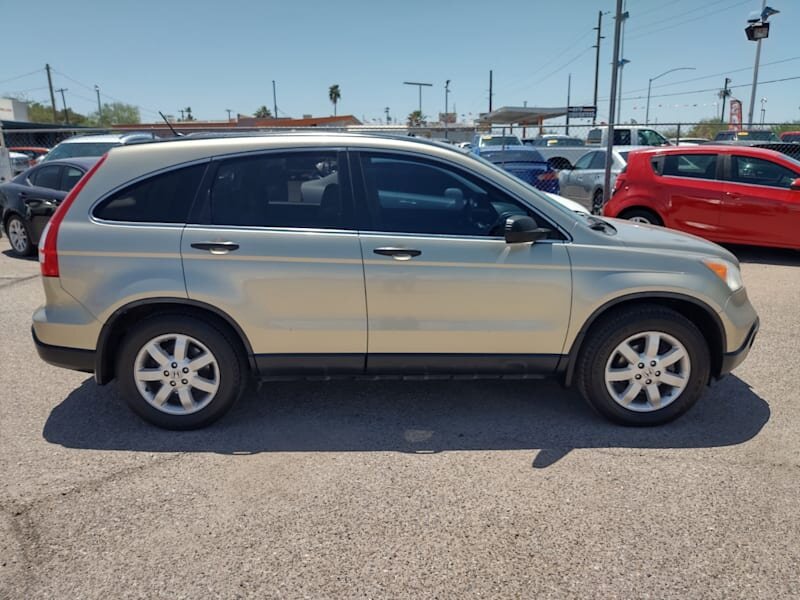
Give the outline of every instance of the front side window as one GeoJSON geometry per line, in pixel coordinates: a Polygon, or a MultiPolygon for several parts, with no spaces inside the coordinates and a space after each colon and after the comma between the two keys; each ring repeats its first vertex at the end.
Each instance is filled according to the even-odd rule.
{"type": "Polygon", "coordinates": [[[387,155],[365,155],[361,158],[368,199],[371,206],[376,229],[389,232],[473,236],[503,236],[505,219],[513,215],[532,215],[530,210],[494,187],[458,169],[421,159],[387,155]]]}
{"type": "Polygon", "coordinates": [[[94,212],[94,216],[100,219],[112,221],[164,223],[185,223],[192,203],[206,168],[205,163],[182,168],[159,174],[137,182],[113,194],[98,205],[94,212]]]}
{"type": "Polygon", "coordinates": [[[768,186],[788,189],[794,179],[800,177],[800,175],[781,165],[764,159],[733,155],[731,159],[731,172],[733,181],[741,183],[768,186]]]}
{"type": "Polygon", "coordinates": [[[670,176],[709,179],[716,179],[716,173],[717,155],[713,154],[671,154],[664,157],[663,165],[661,174],[665,176],[670,176]]]}
{"type": "Polygon", "coordinates": [[[605,159],[606,153],[598,151],[599,152],[595,152],[589,167],[591,169],[605,169],[605,159]]]}
{"type": "Polygon", "coordinates": [[[314,151],[252,156],[222,161],[213,179],[210,197],[211,223],[216,225],[336,229],[352,229],[350,204],[344,202],[340,180],[340,167],[336,151],[314,151]]]}
{"type": "Polygon", "coordinates": [[[631,136],[631,129],[614,129],[614,145],[632,145],[631,136]]]}
{"type": "Polygon", "coordinates": [[[577,170],[588,169],[589,166],[594,158],[600,152],[590,152],[580,157],[576,162],[573,168],[577,170]]]}
{"type": "Polygon", "coordinates": [[[653,130],[646,129],[638,131],[638,144],[648,146],[656,146],[669,145],[668,141],[660,134],[653,130]]]}

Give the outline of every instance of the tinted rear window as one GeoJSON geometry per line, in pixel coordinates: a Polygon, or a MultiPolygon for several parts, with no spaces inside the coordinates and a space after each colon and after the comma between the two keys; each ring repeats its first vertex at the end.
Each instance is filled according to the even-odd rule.
{"type": "Polygon", "coordinates": [[[164,223],[181,223],[186,222],[190,208],[206,167],[202,164],[183,168],[156,175],[128,186],[105,200],[95,209],[94,216],[100,219],[115,221],[164,223]]]}
{"type": "Polygon", "coordinates": [[[688,154],[684,155],[673,154],[665,156],[661,175],[672,176],[711,179],[716,179],[716,162],[717,156],[714,154],[688,154]]]}

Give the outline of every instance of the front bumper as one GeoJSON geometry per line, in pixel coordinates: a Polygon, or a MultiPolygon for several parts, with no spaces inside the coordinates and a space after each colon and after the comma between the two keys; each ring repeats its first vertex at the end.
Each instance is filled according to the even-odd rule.
{"type": "Polygon", "coordinates": [[[31,332],[36,349],[41,359],[50,364],[58,367],[65,368],[88,373],[93,373],[95,368],[95,352],[90,350],[49,345],[40,341],[32,327],[31,332]]]}
{"type": "Polygon", "coordinates": [[[761,323],[757,317],[749,332],[740,348],[732,352],[723,354],[723,357],[720,372],[720,377],[724,376],[732,371],[745,360],[753,344],[761,323]]]}

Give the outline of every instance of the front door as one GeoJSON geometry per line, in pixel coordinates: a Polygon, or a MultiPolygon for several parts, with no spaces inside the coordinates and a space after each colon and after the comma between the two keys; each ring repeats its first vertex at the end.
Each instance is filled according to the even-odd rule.
{"type": "Polygon", "coordinates": [[[360,235],[364,260],[368,316],[368,372],[417,371],[427,373],[462,371],[469,373],[552,373],[563,351],[571,304],[570,264],[562,235],[538,243],[507,244],[502,236],[505,219],[512,214],[527,214],[544,222],[534,210],[488,183],[448,163],[391,153],[360,153],[360,159],[370,223],[360,235]]]}
{"type": "Polygon", "coordinates": [[[317,151],[271,152],[213,161],[197,223],[186,226],[181,246],[188,297],[217,307],[236,321],[248,337],[261,374],[303,373],[316,374],[363,371],[366,348],[366,312],[361,251],[355,228],[345,155],[335,150],[317,151]]]}
{"type": "Polygon", "coordinates": [[[721,221],[722,234],[729,240],[744,243],[799,247],[800,243],[798,235],[800,228],[800,192],[789,189],[791,184],[800,174],[787,167],[766,159],[732,154],[725,184],[725,197],[721,221]]]}

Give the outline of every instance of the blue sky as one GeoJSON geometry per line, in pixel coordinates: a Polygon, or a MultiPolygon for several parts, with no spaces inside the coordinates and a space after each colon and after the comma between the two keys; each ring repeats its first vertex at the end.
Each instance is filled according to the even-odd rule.
{"type": "MultiPolygon", "coordinates": [[[[49,102],[43,64],[54,67],[54,87],[65,87],[68,106],[83,113],[97,109],[93,85],[100,85],[103,101],[121,100],[141,106],[143,121],[157,120],[156,110],[178,115],[181,107],[191,106],[198,119],[225,119],[225,108],[248,115],[263,103],[272,108],[272,80],[276,80],[278,107],[282,116],[329,115],[328,86],[338,82],[342,95],[337,112],[369,120],[383,118],[386,106],[393,117],[405,118],[418,104],[417,88],[402,85],[407,80],[434,83],[423,91],[423,112],[431,117],[444,109],[444,81],[450,79],[450,108],[468,117],[488,110],[488,70],[494,70],[494,105],[563,106],[566,102],[567,74],[572,73],[572,104],[591,104],[594,78],[594,30],[599,10],[614,12],[614,0],[497,0],[490,2],[439,0],[392,2],[349,0],[334,2],[305,1],[179,0],[100,1],[74,0],[70,3],[37,0],[35,12],[29,2],[6,2],[3,9],[5,57],[0,68],[0,94],[23,93],[30,99],[49,102]]],[[[689,122],[718,114],[716,91],[682,93],[722,87],[726,73],[733,81],[734,93],[748,107],[756,43],[747,41],[743,30],[748,13],[760,8],[760,0],[626,0],[630,18],[625,26],[624,57],[631,61],[624,69],[622,119],[643,121],[648,79],[675,67],[692,67],[696,70],[671,73],[653,83],[650,122],[689,122]]],[[[771,18],[772,29],[762,48],[760,81],[800,76],[800,45],[797,41],[800,7],[799,0],[768,0],[781,13],[771,18]]],[[[759,85],[755,120],[765,97],[766,121],[800,120],[800,79],[759,85]]],[[[599,116],[607,117],[613,20],[610,13],[603,19],[599,116]]]]}

